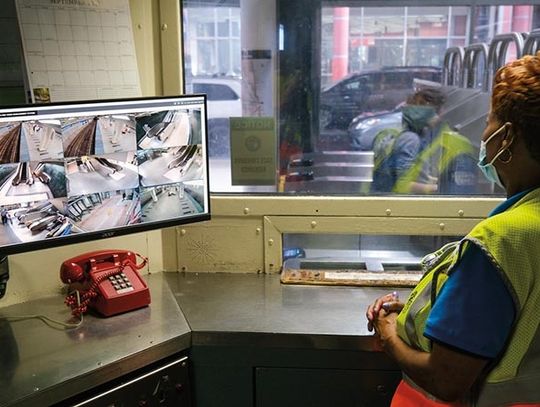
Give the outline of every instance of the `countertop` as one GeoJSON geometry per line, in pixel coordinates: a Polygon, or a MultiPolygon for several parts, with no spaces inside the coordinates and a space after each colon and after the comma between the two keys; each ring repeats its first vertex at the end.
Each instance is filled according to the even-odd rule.
{"type": "MultiPolygon", "coordinates": [[[[253,346],[296,347],[322,349],[373,350],[372,334],[366,330],[365,309],[377,296],[388,292],[388,288],[281,285],[278,275],[218,273],[160,273],[145,276],[151,291],[152,304],[148,307],[109,318],[86,316],[82,326],[74,330],[55,330],[36,319],[13,322],[8,322],[1,317],[40,314],[66,321],[69,317],[69,311],[63,304],[62,295],[1,308],[0,313],[0,406],[25,406],[50,405],[189,348],[193,345],[236,344],[248,343],[253,346]]],[[[402,290],[403,298],[409,290],[402,290]]]]}
{"type": "MultiPolygon", "coordinates": [[[[190,329],[185,318],[161,274],[146,276],[151,293],[151,306],[109,318],[102,318],[90,315],[85,316],[83,324],[75,330],[56,330],[35,319],[13,322],[0,319],[0,406],[47,406],[119,377],[156,361],[190,347],[190,329]]],[[[42,314],[57,320],[68,321],[70,317],[69,309],[63,304],[64,296],[58,295],[0,309],[0,318],[35,314],[42,314]]]]}
{"type": "MultiPolygon", "coordinates": [[[[373,350],[373,334],[368,331],[365,316],[365,312],[369,304],[376,298],[389,292],[389,288],[299,285],[281,285],[279,275],[218,273],[164,273],[165,279],[188,321],[192,331],[192,344],[244,344],[281,347],[303,347],[319,349],[358,350],[373,350]]],[[[406,298],[410,288],[398,289],[402,298],[406,298]]]]}

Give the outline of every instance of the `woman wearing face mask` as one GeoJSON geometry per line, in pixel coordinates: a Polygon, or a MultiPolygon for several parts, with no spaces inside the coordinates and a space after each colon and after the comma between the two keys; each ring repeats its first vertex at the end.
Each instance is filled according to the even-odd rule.
{"type": "Polygon", "coordinates": [[[405,304],[400,303],[395,296],[390,294],[377,299],[367,310],[368,328],[376,331],[376,337],[385,352],[399,364],[405,375],[393,398],[392,407],[456,406],[540,406],[540,257],[537,250],[540,245],[540,54],[535,56],[526,56],[503,67],[496,74],[491,103],[491,111],[482,138],[479,165],[487,178],[505,188],[508,199],[499,205],[462,240],[445,246],[422,260],[426,273],[405,304]]]}
{"type": "Polygon", "coordinates": [[[375,138],[373,144],[374,158],[375,162],[371,187],[371,192],[426,193],[431,193],[436,191],[437,186],[432,176],[429,157],[422,157],[422,153],[428,148],[434,137],[436,118],[439,111],[445,100],[444,94],[436,89],[423,89],[408,97],[407,103],[402,110],[402,124],[403,128],[400,132],[392,131],[382,131],[375,138]],[[407,178],[406,183],[400,182],[406,187],[407,191],[395,191],[396,184],[407,178]]]}
{"type": "MultiPolygon", "coordinates": [[[[442,91],[436,88],[425,88],[418,91],[407,100],[407,104],[402,108],[402,120],[403,128],[401,133],[394,129],[387,129],[380,132],[375,138],[373,144],[374,158],[373,181],[370,188],[373,193],[390,192],[401,194],[422,194],[438,192],[438,179],[439,175],[451,176],[456,160],[461,159],[461,163],[475,160],[472,156],[473,149],[471,143],[463,136],[451,130],[447,124],[440,121],[439,113],[446,99],[442,91]]],[[[451,193],[456,191],[450,190],[443,192],[451,193]]]]}

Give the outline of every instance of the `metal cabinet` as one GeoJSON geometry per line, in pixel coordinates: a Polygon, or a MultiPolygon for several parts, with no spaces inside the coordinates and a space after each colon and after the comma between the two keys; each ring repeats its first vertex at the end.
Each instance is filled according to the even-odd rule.
{"type": "Polygon", "coordinates": [[[400,372],[396,371],[324,369],[257,368],[255,373],[256,407],[271,407],[275,406],[286,407],[306,406],[317,407],[337,406],[360,407],[389,406],[395,389],[401,378],[400,372]]]}
{"type": "Polygon", "coordinates": [[[256,335],[245,346],[194,346],[191,350],[191,356],[193,361],[194,403],[197,407],[295,407],[299,406],[322,407],[332,406],[349,407],[388,407],[394,392],[401,378],[401,371],[383,352],[367,352],[350,350],[308,349],[313,344],[312,340],[300,336],[292,338],[276,335],[256,335]],[[280,343],[291,345],[291,341],[296,342],[295,347],[279,348],[271,346],[280,343]]]}
{"type": "Polygon", "coordinates": [[[59,404],[58,406],[92,407],[115,406],[113,407],[142,406],[146,407],[161,406],[191,407],[191,394],[189,376],[188,358],[184,356],[157,365],[153,365],[118,380],[113,383],[109,383],[82,395],[59,404]]]}

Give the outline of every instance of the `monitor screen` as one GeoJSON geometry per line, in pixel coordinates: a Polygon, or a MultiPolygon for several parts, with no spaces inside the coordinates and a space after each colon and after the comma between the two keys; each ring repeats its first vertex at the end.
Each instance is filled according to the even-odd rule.
{"type": "Polygon", "coordinates": [[[108,237],[210,219],[207,149],[206,98],[203,94],[185,96],[35,105],[0,109],[0,208],[2,221],[0,229],[0,255],[10,254],[88,240],[108,237]]]}

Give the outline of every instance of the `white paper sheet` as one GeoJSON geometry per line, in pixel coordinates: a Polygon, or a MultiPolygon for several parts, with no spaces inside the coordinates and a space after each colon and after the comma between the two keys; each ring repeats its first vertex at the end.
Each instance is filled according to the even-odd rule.
{"type": "Polygon", "coordinates": [[[45,0],[16,0],[16,4],[30,89],[39,89],[40,97],[48,92],[51,102],[89,99],[134,97],[141,96],[141,91],[136,59],[128,0],[81,0],[68,2],[45,0]]]}

